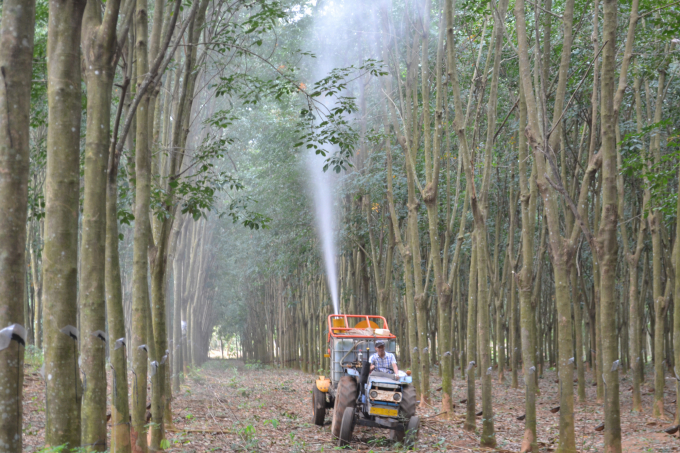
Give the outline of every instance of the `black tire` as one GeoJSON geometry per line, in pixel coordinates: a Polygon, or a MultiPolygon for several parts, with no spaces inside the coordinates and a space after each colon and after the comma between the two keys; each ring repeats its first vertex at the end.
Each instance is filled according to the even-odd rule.
{"type": "Polygon", "coordinates": [[[420,425],[420,420],[418,416],[413,416],[409,421],[403,442],[406,447],[410,448],[414,447],[417,439],[420,425]]]}
{"type": "Polygon", "coordinates": [[[405,419],[409,419],[415,415],[417,402],[416,390],[413,385],[406,385],[402,387],[402,399],[400,403],[400,407],[401,414],[405,419]]]}
{"type": "Polygon", "coordinates": [[[420,421],[418,416],[413,416],[408,422],[406,427],[404,431],[391,430],[389,438],[390,440],[402,443],[406,448],[412,448],[415,444],[418,434],[420,421]]]}
{"type": "Polygon", "coordinates": [[[340,433],[338,440],[338,446],[343,447],[349,445],[351,440],[355,422],[354,417],[354,407],[347,407],[344,412],[342,418],[340,433]]]}
{"type": "Polygon", "coordinates": [[[391,441],[399,442],[403,442],[405,433],[404,431],[390,430],[389,437],[391,441]]]}
{"type": "Polygon", "coordinates": [[[320,426],[324,426],[324,421],[326,409],[326,394],[322,392],[317,388],[316,384],[313,385],[312,401],[313,415],[312,420],[315,425],[320,426]]]}
{"type": "Polygon", "coordinates": [[[341,429],[343,415],[346,408],[355,408],[358,391],[357,382],[353,376],[343,376],[338,383],[337,389],[336,389],[334,410],[331,429],[334,437],[339,437],[341,429]]]}

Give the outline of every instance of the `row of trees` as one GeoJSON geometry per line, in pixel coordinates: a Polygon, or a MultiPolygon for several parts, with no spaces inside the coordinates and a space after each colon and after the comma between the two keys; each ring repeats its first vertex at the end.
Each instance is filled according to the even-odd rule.
{"type": "Polygon", "coordinates": [[[560,450],[575,451],[574,399],[585,400],[586,366],[590,367],[605,414],[605,443],[611,451],[621,451],[619,372],[633,374],[632,407],[663,418],[666,376],[678,377],[680,317],[673,295],[680,293],[678,231],[676,8],[672,2],[545,0],[537,2],[427,0],[332,4],[196,0],[190,3],[139,0],[3,2],[0,29],[0,169],[0,284],[5,298],[0,373],[7,415],[0,423],[0,439],[13,451],[20,451],[24,343],[45,348],[46,444],[106,450],[106,356],[110,362],[113,451],[146,451],[146,405],[151,399],[150,450],[162,448],[165,425],[171,421],[170,401],[185,366],[206,360],[212,333],[238,336],[245,358],[317,371],[324,368],[325,318],[332,310],[315,238],[303,160],[310,149],[327,156],[327,168],[337,171],[338,276],[342,312],[384,314],[400,340],[400,362],[410,365],[422,402],[431,401],[430,373],[436,363],[443,380],[442,411],[451,415],[453,370],[468,382],[466,429],[475,430],[475,385],[482,385],[482,445],[495,445],[491,385],[509,372],[512,386],[526,386],[525,451],[536,451],[536,380],[548,365],[558,368],[560,387],[560,450]],[[654,369],[654,407],[642,408],[640,388],[650,359],[654,369]]]}
{"type": "MultiPolygon", "coordinates": [[[[526,388],[526,417],[522,451],[537,451],[536,384],[546,365],[558,368],[560,397],[560,451],[576,451],[574,406],[585,400],[586,368],[590,368],[605,415],[605,444],[608,451],[621,451],[619,373],[632,374],[632,408],[665,419],[664,392],[680,376],[680,314],[673,294],[679,293],[678,238],[677,72],[675,24],[678,12],[673,3],[631,0],[510,2],[505,0],[478,2],[420,0],[330,7],[325,12],[343,25],[327,36],[317,29],[312,40],[344,66],[371,59],[381,59],[388,76],[361,75],[346,86],[357,103],[350,116],[357,139],[347,171],[338,174],[338,241],[341,246],[337,259],[343,313],[374,313],[384,315],[400,338],[400,362],[410,364],[421,401],[431,400],[430,373],[435,363],[443,379],[442,412],[452,414],[452,380],[457,367],[468,385],[466,430],[476,429],[475,385],[482,385],[481,445],[496,445],[491,388],[495,379],[526,388]],[[647,362],[653,362],[654,406],[642,408],[641,387],[647,362]]],[[[312,232],[300,226],[300,218],[310,219],[309,206],[296,203],[306,177],[296,166],[296,152],[283,153],[274,168],[252,153],[240,160],[253,169],[248,179],[278,193],[268,197],[262,188],[255,189],[267,215],[284,210],[288,218],[273,220],[272,229],[253,239],[237,234],[230,244],[242,263],[236,273],[250,276],[244,284],[227,275],[235,290],[230,303],[237,322],[227,321],[243,340],[246,358],[294,366],[312,372],[329,367],[320,354],[325,348],[325,317],[333,311],[321,277],[324,273],[312,232]]],[[[276,138],[259,135],[251,151],[267,149],[276,138]]]]}
{"type": "Polygon", "coordinates": [[[270,84],[280,79],[294,97],[296,84],[272,68],[271,57],[283,62],[291,51],[279,52],[275,34],[290,23],[288,7],[278,2],[251,1],[79,0],[3,1],[0,28],[0,70],[2,77],[0,151],[0,286],[4,303],[0,319],[3,341],[0,381],[6,391],[1,400],[5,415],[0,423],[0,442],[8,452],[22,450],[22,402],[25,346],[32,345],[44,351],[43,375],[46,386],[46,446],[107,451],[107,411],[111,419],[111,452],[159,450],[166,446],[165,427],[172,423],[171,400],[189,363],[197,366],[206,359],[213,327],[217,285],[211,270],[219,250],[211,248],[215,229],[206,225],[209,212],[254,229],[265,225],[268,220],[250,209],[249,199],[238,194],[244,185],[232,174],[227,154],[234,140],[227,136],[229,103],[257,102],[248,83],[270,84]],[[146,415],[150,403],[151,424],[146,415]]]}

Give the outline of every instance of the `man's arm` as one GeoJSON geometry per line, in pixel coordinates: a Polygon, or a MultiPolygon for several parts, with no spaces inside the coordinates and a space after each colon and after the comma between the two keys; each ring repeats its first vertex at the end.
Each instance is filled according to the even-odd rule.
{"type": "Polygon", "coordinates": [[[371,373],[375,368],[375,366],[373,362],[374,360],[375,355],[373,355],[369,357],[370,369],[371,373]]]}
{"type": "Polygon", "coordinates": [[[393,354],[392,357],[392,367],[394,371],[395,375],[398,375],[398,368],[396,359],[393,354]]]}

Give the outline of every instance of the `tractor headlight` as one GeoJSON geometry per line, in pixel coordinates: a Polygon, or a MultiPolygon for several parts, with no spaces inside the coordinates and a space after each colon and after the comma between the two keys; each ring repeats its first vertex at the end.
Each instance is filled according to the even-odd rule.
{"type": "Polygon", "coordinates": [[[370,398],[374,399],[378,397],[378,392],[374,390],[370,391],[369,394],[370,398]]]}
{"type": "Polygon", "coordinates": [[[393,400],[396,402],[400,402],[402,398],[402,397],[401,393],[395,393],[393,396],[393,400]]]}

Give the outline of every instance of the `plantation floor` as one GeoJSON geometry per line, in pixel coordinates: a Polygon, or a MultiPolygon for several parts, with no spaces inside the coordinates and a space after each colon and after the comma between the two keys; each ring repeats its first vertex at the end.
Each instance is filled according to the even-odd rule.
{"type": "MultiPolygon", "coordinates": [[[[329,416],[325,427],[316,427],[311,422],[311,389],[314,377],[295,370],[264,368],[256,369],[234,360],[210,360],[199,370],[192,372],[173,401],[174,425],[168,432],[172,452],[308,452],[331,451],[337,448],[331,438],[329,416]]],[[[474,452],[485,451],[518,452],[524,425],[515,418],[523,413],[523,391],[510,388],[509,382],[501,384],[494,380],[494,409],[498,448],[493,450],[479,448],[479,436],[461,429],[466,407],[458,401],[466,395],[465,383],[458,379],[454,380],[454,418],[446,421],[439,415],[440,381],[435,375],[430,383],[435,395],[432,407],[420,407],[417,412],[422,421],[417,450],[423,452],[474,452]]],[[[643,388],[643,414],[631,414],[630,409],[630,378],[622,374],[621,388],[623,447],[624,452],[680,452],[680,439],[665,434],[663,430],[671,425],[672,413],[666,422],[650,417],[652,396],[649,392],[649,377],[643,388]]],[[[39,376],[27,370],[24,407],[24,439],[27,453],[39,450],[44,438],[44,386],[39,376]]],[[[603,452],[603,433],[593,429],[603,421],[602,405],[596,403],[596,388],[591,386],[593,376],[587,375],[587,403],[576,403],[576,431],[579,448],[585,452],[603,452]]],[[[559,430],[559,413],[553,414],[549,409],[557,405],[557,386],[554,372],[548,371],[539,383],[542,394],[537,399],[538,435],[541,451],[555,451],[559,430]]],[[[386,452],[403,450],[386,439],[389,431],[357,427],[350,450],[365,452],[386,452]]],[[[674,381],[668,378],[666,388],[666,409],[673,408],[675,398],[674,381]]],[[[477,424],[481,428],[481,416],[477,424]]]]}

